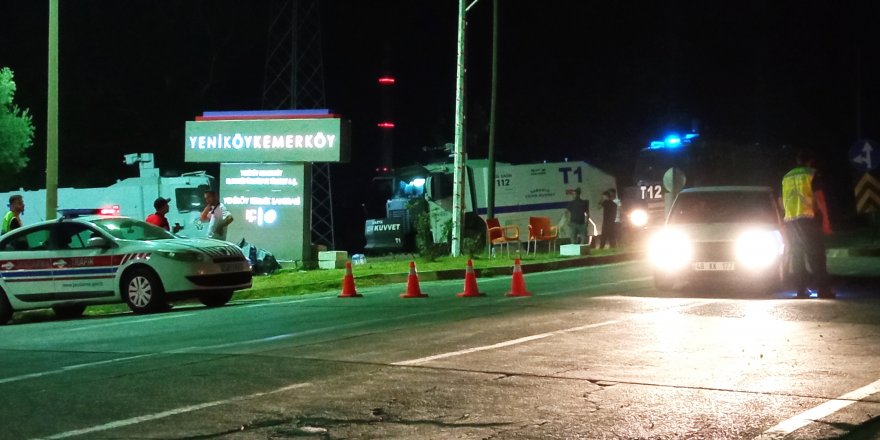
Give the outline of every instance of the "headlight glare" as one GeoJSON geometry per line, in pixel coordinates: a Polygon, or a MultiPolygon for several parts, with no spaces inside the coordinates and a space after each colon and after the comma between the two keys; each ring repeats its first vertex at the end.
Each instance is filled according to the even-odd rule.
{"type": "Polygon", "coordinates": [[[646,225],[648,221],[648,214],[646,210],[642,209],[636,209],[629,213],[629,218],[632,225],[638,227],[642,227],[646,225]]]}
{"type": "Polygon", "coordinates": [[[766,268],[775,262],[783,253],[784,249],[784,244],[780,231],[758,230],[752,230],[742,233],[737,239],[735,245],[735,255],[738,263],[747,268],[756,269],[766,268]]]}
{"type": "Polygon", "coordinates": [[[681,269],[691,262],[693,257],[693,247],[688,237],[683,233],[679,231],[664,229],[652,236],[648,244],[648,257],[652,264],[659,269],[673,271],[681,269]]]}

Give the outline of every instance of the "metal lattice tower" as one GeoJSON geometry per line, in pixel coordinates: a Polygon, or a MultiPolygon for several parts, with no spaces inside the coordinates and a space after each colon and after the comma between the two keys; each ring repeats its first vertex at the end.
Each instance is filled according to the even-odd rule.
{"type": "MultiPolygon", "coordinates": [[[[263,109],[321,109],[326,108],[319,0],[273,0],[269,30],[262,103],[263,109]]],[[[312,182],[311,217],[312,243],[326,245],[331,249],[335,248],[335,241],[330,167],[328,163],[314,163],[312,167],[312,182]]]]}

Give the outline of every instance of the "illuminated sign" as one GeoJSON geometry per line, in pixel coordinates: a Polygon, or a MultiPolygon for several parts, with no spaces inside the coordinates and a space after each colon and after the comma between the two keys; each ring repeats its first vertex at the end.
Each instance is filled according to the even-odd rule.
{"type": "Polygon", "coordinates": [[[349,122],[338,118],[316,118],[312,119],[222,120],[187,121],[185,139],[185,161],[192,162],[346,162],[349,157],[349,122]]]}
{"type": "Polygon", "coordinates": [[[303,255],[309,255],[310,239],[310,213],[309,209],[310,179],[310,165],[301,163],[265,163],[261,164],[239,163],[223,163],[220,169],[220,199],[235,220],[228,226],[227,237],[229,241],[237,243],[243,239],[256,246],[270,252],[279,260],[303,261],[303,255]]]}

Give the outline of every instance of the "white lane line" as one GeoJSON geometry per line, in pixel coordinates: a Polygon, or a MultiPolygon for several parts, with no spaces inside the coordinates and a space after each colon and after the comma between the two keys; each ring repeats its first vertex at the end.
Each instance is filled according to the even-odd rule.
{"type": "Polygon", "coordinates": [[[91,330],[97,328],[109,327],[121,325],[134,324],[170,319],[180,318],[193,315],[196,313],[178,313],[178,314],[131,320],[119,320],[114,322],[92,325],[87,325],[80,327],[69,329],[66,332],[71,332],[87,330],[91,330]]]}
{"type": "Polygon", "coordinates": [[[61,439],[114,429],[182,414],[217,406],[244,401],[305,387],[311,385],[311,383],[305,382],[290,385],[270,391],[262,392],[199,404],[187,406],[152,414],[114,421],[104,424],[81,429],[64,432],[41,438],[48,440],[61,439]]]}
{"type": "Polygon", "coordinates": [[[317,297],[284,301],[272,301],[255,304],[250,304],[242,306],[245,308],[251,308],[271,306],[295,304],[295,303],[315,301],[322,300],[326,300],[335,298],[335,296],[325,296],[323,297],[317,297]]]}
{"type": "Polygon", "coordinates": [[[112,359],[101,361],[67,366],[61,367],[57,369],[40,372],[32,373],[0,379],[0,384],[2,384],[35,378],[58,374],[78,369],[125,361],[142,358],[155,356],[160,353],[151,353],[149,354],[145,354],[112,359]]]}
{"type": "MultiPolygon", "coordinates": [[[[431,361],[483,351],[492,350],[520,344],[553,336],[600,327],[643,318],[642,314],[628,318],[617,320],[613,320],[590,324],[533,335],[489,345],[477,347],[420,358],[391,363],[391,365],[402,366],[420,365],[431,361]]],[[[688,304],[674,309],[678,310],[683,310],[712,303],[713,301],[706,301],[688,304]]],[[[649,313],[659,312],[663,312],[659,310],[649,313]]]]}
{"type": "Polygon", "coordinates": [[[614,320],[597,323],[544,333],[506,341],[500,343],[457,351],[404,361],[392,363],[392,365],[405,366],[422,364],[430,361],[482,351],[491,350],[510,346],[562,334],[577,331],[604,326],[619,323],[619,320],[614,320]]]}
{"type": "Polygon", "coordinates": [[[830,415],[860,401],[865,398],[880,392],[880,379],[868,385],[845,394],[799,414],[772,427],[756,438],[756,440],[772,440],[781,439],[790,434],[796,430],[830,415]]]}

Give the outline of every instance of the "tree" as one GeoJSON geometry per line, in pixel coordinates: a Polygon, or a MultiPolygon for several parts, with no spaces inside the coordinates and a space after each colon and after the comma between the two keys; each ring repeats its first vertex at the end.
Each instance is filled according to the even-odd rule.
{"type": "Polygon", "coordinates": [[[0,174],[7,175],[16,173],[25,167],[28,161],[26,150],[33,145],[34,129],[31,115],[25,110],[21,110],[13,102],[16,86],[13,80],[13,71],[8,68],[0,68],[0,174]]]}

